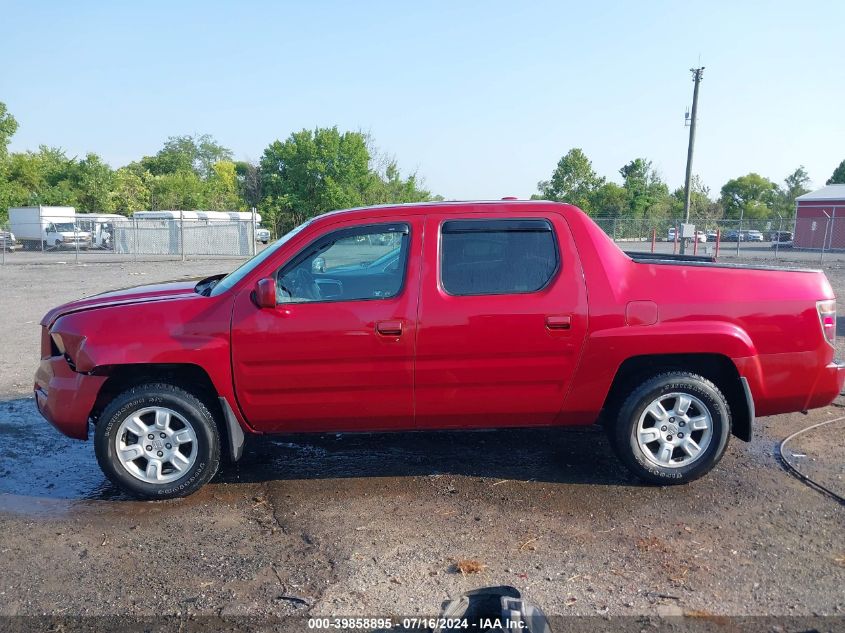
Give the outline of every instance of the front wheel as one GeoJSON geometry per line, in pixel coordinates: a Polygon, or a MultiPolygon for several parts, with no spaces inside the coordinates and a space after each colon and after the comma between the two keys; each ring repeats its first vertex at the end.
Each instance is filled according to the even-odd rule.
{"type": "Polygon", "coordinates": [[[645,381],[634,389],[619,408],[617,419],[608,429],[610,440],[616,453],[630,471],[645,482],[665,485],[688,483],[706,474],[719,462],[726,448],[731,430],[731,419],[729,406],[723,394],[712,382],[696,374],[678,371],[661,374],[645,381]]]}
{"type": "Polygon", "coordinates": [[[192,394],[178,387],[167,384],[144,384],[130,389],[117,396],[104,410],[96,426],[95,439],[95,451],[99,465],[110,480],[123,490],[136,497],[148,499],[164,499],[186,496],[196,491],[211,479],[218,469],[220,460],[220,442],[218,428],[213,415],[202,401],[192,394]]]}

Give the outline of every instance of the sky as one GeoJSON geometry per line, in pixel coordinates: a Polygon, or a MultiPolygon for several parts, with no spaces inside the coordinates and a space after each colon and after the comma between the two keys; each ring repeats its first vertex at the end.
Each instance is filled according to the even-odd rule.
{"type": "Polygon", "coordinates": [[[168,136],[209,133],[241,159],[258,160],[267,145],[300,129],[334,125],[371,134],[380,151],[396,157],[404,173],[417,172],[431,191],[452,200],[531,196],[570,147],[582,147],[599,174],[619,183],[618,169],[636,156],[648,158],[672,189],[683,185],[688,136],[683,117],[692,100],[691,67],[704,65],[693,170],[715,194],[728,179],[754,171],[778,182],[804,164],[815,187],[821,187],[845,155],[845,2],[698,2],[436,2],[217,2],[213,0],[168,2],[1,1],[5,27],[0,43],[0,99],[21,124],[9,150],[34,150],[41,144],[62,147],[70,156],[96,152],[115,168],[157,151],[168,136]]]}

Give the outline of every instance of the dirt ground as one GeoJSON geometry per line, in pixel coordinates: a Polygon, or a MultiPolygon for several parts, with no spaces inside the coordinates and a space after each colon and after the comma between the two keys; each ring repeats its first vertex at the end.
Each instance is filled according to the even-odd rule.
{"type": "MultiPolygon", "coordinates": [[[[787,474],[776,455],[779,442],[796,430],[845,415],[840,407],[758,420],[752,444],[733,440],[721,464],[706,478],[683,487],[645,487],[621,469],[599,429],[290,437],[251,441],[240,464],[226,467],[211,484],[189,499],[146,503],[126,499],[101,476],[90,444],[63,438],[38,416],[29,390],[39,351],[38,320],[48,308],[65,301],[118,287],[225,271],[236,263],[234,261],[16,265],[0,269],[0,616],[49,614],[68,615],[436,615],[443,600],[480,586],[513,585],[548,614],[615,615],[707,614],[726,615],[845,615],[845,507],[787,474]],[[475,559],[483,565],[479,573],[463,574],[454,569],[460,559],[475,559]]],[[[796,463],[844,494],[845,422],[836,422],[797,438],[788,447],[796,463]]],[[[836,262],[827,271],[838,295],[845,296],[845,266],[836,262]]]]}

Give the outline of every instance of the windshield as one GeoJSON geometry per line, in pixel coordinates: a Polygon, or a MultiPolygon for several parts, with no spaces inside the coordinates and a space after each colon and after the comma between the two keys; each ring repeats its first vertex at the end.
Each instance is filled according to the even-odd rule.
{"type": "Polygon", "coordinates": [[[72,223],[59,223],[54,225],[56,232],[77,232],[81,230],[72,223]]]}
{"type": "Polygon", "coordinates": [[[309,220],[293,229],[227,275],[218,282],[211,291],[210,296],[216,296],[231,288],[258,266],[271,256],[284,244],[305,228],[312,221],[309,220]]]}

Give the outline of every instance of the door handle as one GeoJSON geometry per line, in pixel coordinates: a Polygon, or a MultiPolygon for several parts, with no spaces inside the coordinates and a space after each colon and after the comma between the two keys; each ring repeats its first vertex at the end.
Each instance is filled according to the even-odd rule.
{"type": "Polygon", "coordinates": [[[388,321],[381,321],[377,322],[375,328],[377,333],[384,336],[401,336],[403,329],[403,323],[399,320],[392,320],[388,321]]]}
{"type": "Polygon", "coordinates": [[[571,326],[571,315],[548,315],[546,318],[546,327],[551,330],[568,330],[571,326]]]}

